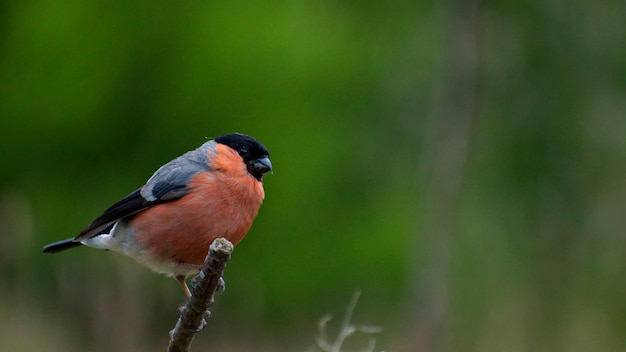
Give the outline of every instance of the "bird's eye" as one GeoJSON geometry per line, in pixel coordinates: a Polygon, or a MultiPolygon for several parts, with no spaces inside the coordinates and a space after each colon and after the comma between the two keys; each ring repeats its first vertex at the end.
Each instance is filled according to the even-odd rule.
{"type": "Polygon", "coordinates": [[[249,153],[249,151],[247,147],[244,146],[240,148],[239,151],[240,156],[244,157],[248,155],[249,153]]]}

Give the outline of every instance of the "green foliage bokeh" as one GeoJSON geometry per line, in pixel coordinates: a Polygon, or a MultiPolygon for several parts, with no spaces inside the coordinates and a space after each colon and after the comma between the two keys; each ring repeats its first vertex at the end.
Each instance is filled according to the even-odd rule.
{"type": "MultiPolygon", "coordinates": [[[[0,324],[0,350],[163,350],[182,295],[174,281],[150,273],[126,258],[85,248],[53,256],[40,254],[43,244],[74,235],[108,206],[141,185],[162,164],[213,137],[235,131],[254,135],[270,149],[275,170],[265,178],[266,200],[248,237],[238,246],[226,270],[227,294],[218,298],[213,315],[197,343],[216,343],[225,350],[303,350],[313,343],[317,319],[328,311],[339,315],[355,288],[363,290],[356,319],[386,327],[379,341],[388,350],[416,350],[411,336],[419,327],[420,297],[417,293],[425,248],[424,218],[430,205],[420,168],[442,71],[450,24],[444,19],[455,2],[396,1],[392,2],[60,2],[7,2],[0,5],[0,236],[0,313],[10,318],[0,324]]],[[[473,350],[610,351],[625,349],[626,309],[624,302],[626,263],[624,197],[626,193],[626,65],[624,5],[616,0],[591,4],[552,1],[484,2],[479,6],[479,68],[476,103],[456,213],[449,216],[455,225],[450,251],[448,310],[450,350],[473,350]]]]}

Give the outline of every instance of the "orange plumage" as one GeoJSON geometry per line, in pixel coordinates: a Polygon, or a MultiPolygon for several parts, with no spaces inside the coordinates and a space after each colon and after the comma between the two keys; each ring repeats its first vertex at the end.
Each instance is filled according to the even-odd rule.
{"type": "Polygon", "coordinates": [[[144,248],[148,248],[151,255],[162,260],[173,260],[177,262],[200,266],[204,261],[210,244],[218,237],[226,238],[235,245],[247,234],[263,200],[264,194],[262,183],[249,176],[239,156],[227,147],[218,145],[218,153],[212,159],[211,167],[214,171],[197,173],[189,182],[190,193],[179,200],[157,205],[149,212],[141,212],[130,221],[129,225],[143,235],[137,238],[137,242],[144,248]]]}

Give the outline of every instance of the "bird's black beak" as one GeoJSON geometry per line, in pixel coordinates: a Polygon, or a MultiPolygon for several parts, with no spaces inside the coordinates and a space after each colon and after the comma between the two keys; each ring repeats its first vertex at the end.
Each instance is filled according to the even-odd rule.
{"type": "Polygon", "coordinates": [[[253,160],[248,164],[248,168],[252,175],[254,175],[259,181],[263,174],[272,171],[272,164],[269,157],[265,157],[253,160]]]}

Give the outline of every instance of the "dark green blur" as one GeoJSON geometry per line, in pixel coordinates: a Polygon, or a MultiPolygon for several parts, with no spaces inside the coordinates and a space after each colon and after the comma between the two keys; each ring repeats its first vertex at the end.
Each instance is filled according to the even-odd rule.
{"type": "MultiPolygon", "coordinates": [[[[614,0],[596,2],[543,0],[516,2],[491,1],[478,4],[470,33],[460,24],[468,17],[461,2],[391,1],[202,2],[196,1],[1,2],[0,8],[0,351],[163,351],[184,296],[175,281],[156,274],[117,254],[82,248],[55,255],[41,254],[43,244],[73,236],[107,207],[142,184],[162,164],[213,137],[236,131],[257,137],[270,151],[275,172],[265,176],[266,200],[249,235],[237,247],[225,273],[226,293],[218,297],[206,330],[196,337],[192,350],[251,351],[305,351],[314,344],[318,319],[330,311],[338,321],[355,289],[363,291],[353,322],[384,327],[377,337],[377,351],[626,351],[626,2],[614,0]],[[456,84],[459,71],[471,73],[470,85],[456,84]],[[471,108],[456,100],[454,96],[469,97],[471,108]]],[[[355,349],[366,345],[367,338],[356,337],[355,349]]]]}

